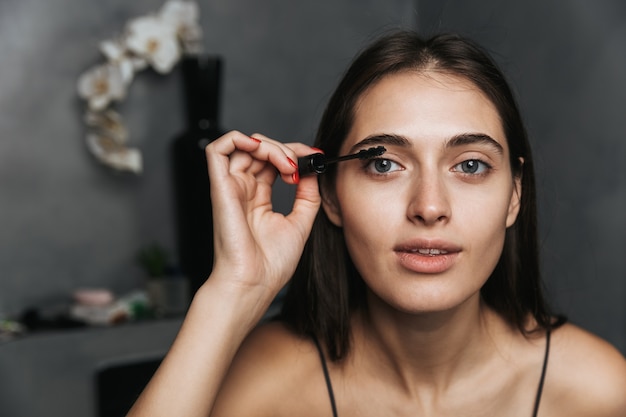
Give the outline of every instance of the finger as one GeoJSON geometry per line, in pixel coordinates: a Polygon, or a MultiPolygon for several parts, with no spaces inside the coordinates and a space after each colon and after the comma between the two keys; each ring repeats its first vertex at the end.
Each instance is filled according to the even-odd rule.
{"type": "Polygon", "coordinates": [[[286,217],[293,223],[299,225],[300,231],[305,239],[308,237],[316,215],[319,210],[321,203],[321,197],[319,191],[317,176],[309,176],[302,179],[298,185],[292,210],[286,217]]]}
{"type": "MultiPolygon", "coordinates": [[[[289,151],[286,151],[293,161],[298,161],[298,158],[304,156],[319,152],[319,150],[308,145],[301,143],[289,143],[285,144],[289,151]]],[[[299,173],[297,168],[298,164],[295,162],[296,171],[292,173],[290,177],[284,176],[286,175],[281,175],[285,182],[290,183],[298,184],[300,180],[299,173]]]]}
{"type": "MultiPolygon", "coordinates": [[[[263,153],[264,150],[270,153],[267,159],[274,164],[273,155],[278,155],[283,154],[283,157],[279,156],[275,157],[284,164],[285,158],[288,163],[290,168],[285,170],[276,165],[279,174],[286,183],[297,184],[299,181],[297,170],[297,164],[298,156],[312,153],[317,151],[307,145],[300,143],[291,143],[285,144],[261,134],[255,132],[251,137],[262,140],[262,144],[254,155],[264,160],[266,157],[263,153]]],[[[246,167],[250,173],[257,174],[266,168],[264,165],[255,163],[246,167]]],[[[266,182],[275,181],[275,175],[269,171],[263,171],[266,173],[265,178],[266,182]]],[[[246,161],[241,163],[244,164],[248,162],[246,161]]]]}
{"type": "MultiPolygon", "coordinates": [[[[235,175],[243,173],[252,177],[258,182],[264,183],[270,185],[274,183],[278,175],[280,174],[277,168],[272,165],[269,161],[264,161],[253,158],[249,153],[241,152],[237,151],[231,155],[229,170],[232,175],[235,175]]],[[[293,183],[295,182],[290,174],[283,174],[283,178],[288,179],[293,183]]]]}
{"type": "Polygon", "coordinates": [[[299,182],[296,163],[298,156],[313,153],[314,149],[306,145],[299,143],[284,144],[261,134],[255,133],[252,137],[233,130],[207,146],[207,159],[209,163],[209,171],[212,178],[219,179],[238,171],[256,175],[261,172],[265,173],[262,179],[265,182],[275,181],[275,176],[270,171],[266,171],[266,161],[272,164],[278,171],[283,180],[287,183],[295,184],[299,182]]]}
{"type": "Polygon", "coordinates": [[[252,175],[261,170],[263,165],[267,164],[267,161],[260,161],[253,157],[252,153],[241,151],[234,151],[229,157],[229,171],[231,174],[240,173],[246,173],[252,175]]]}
{"type": "Polygon", "coordinates": [[[242,151],[246,153],[250,153],[257,149],[261,143],[259,139],[255,139],[236,131],[231,131],[209,144],[205,149],[209,173],[212,178],[220,179],[229,174],[230,160],[230,156],[237,151],[242,151]]]}
{"type": "Polygon", "coordinates": [[[261,144],[257,150],[251,153],[254,157],[260,160],[266,160],[272,163],[278,170],[284,178],[290,178],[292,173],[297,170],[297,166],[296,162],[297,158],[296,154],[287,146],[281,142],[258,133],[254,133],[251,137],[258,140],[261,140],[261,144]]]}
{"type": "MultiPolygon", "coordinates": [[[[308,238],[315,218],[321,205],[321,198],[318,185],[318,176],[309,176],[300,179],[297,187],[292,211],[288,214],[287,218],[294,224],[298,225],[300,232],[304,239],[308,238]]],[[[285,145],[293,151],[296,158],[318,152],[320,150],[301,143],[290,143],[285,145]]]]}
{"type": "MultiPolygon", "coordinates": [[[[245,135],[237,131],[231,131],[209,144],[206,149],[207,159],[219,170],[220,168],[225,175],[224,167],[232,165],[232,160],[247,170],[252,166],[252,161],[243,156],[248,153],[252,158],[262,161],[268,161],[274,165],[279,171],[287,173],[294,171],[294,161],[295,155],[288,147],[277,141],[267,137],[258,134],[254,137],[245,135]],[[263,139],[256,137],[257,136],[262,136],[263,139]]],[[[255,164],[257,168],[263,165],[255,164]]]]}
{"type": "MultiPolygon", "coordinates": [[[[268,160],[257,159],[253,154],[239,151],[237,151],[230,155],[230,165],[229,169],[232,174],[239,173],[243,173],[255,176],[268,168],[278,172],[278,169],[268,160]]],[[[290,166],[291,162],[288,161],[290,166]]]]}

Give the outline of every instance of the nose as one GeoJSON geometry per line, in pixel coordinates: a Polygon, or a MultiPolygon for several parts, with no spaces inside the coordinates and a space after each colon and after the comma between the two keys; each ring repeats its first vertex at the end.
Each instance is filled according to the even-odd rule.
{"type": "Polygon", "coordinates": [[[412,221],[427,225],[443,224],[449,220],[451,215],[451,208],[445,183],[442,179],[435,176],[425,177],[423,176],[412,183],[411,197],[407,209],[407,217],[412,221]]]}

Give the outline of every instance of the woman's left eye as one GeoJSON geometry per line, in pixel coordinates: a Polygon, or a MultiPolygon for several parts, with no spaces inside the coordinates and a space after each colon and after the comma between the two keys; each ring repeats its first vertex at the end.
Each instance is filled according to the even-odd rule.
{"type": "Polygon", "coordinates": [[[461,172],[465,174],[474,175],[478,175],[486,173],[491,167],[484,162],[477,159],[471,159],[462,162],[454,166],[454,170],[461,172]]]}
{"type": "Polygon", "coordinates": [[[379,158],[375,158],[368,161],[368,162],[365,166],[366,171],[376,174],[384,174],[395,171],[402,169],[400,165],[388,159],[379,158]]]}

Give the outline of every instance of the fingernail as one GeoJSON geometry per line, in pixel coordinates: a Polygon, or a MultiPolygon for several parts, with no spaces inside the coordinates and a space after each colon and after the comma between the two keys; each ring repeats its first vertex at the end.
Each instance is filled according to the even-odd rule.
{"type": "Polygon", "coordinates": [[[292,174],[292,179],[295,184],[299,184],[300,178],[299,173],[300,172],[296,171],[292,174]]]}
{"type": "Polygon", "coordinates": [[[262,141],[260,139],[253,137],[250,136],[249,138],[258,143],[261,143],[262,141]]]}
{"type": "Polygon", "coordinates": [[[324,151],[323,150],[318,148],[312,147],[313,150],[319,153],[325,154],[324,153],[324,151]]]}
{"type": "Polygon", "coordinates": [[[289,163],[292,167],[297,168],[298,166],[292,159],[288,157],[288,159],[287,157],[289,163]]]}

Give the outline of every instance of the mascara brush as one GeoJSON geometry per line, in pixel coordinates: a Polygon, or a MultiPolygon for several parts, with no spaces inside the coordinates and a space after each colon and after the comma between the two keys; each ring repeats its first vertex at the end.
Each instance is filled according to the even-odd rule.
{"type": "Polygon", "coordinates": [[[322,153],[316,153],[299,158],[298,159],[298,172],[301,177],[313,174],[321,174],[326,172],[328,165],[344,161],[355,159],[366,160],[385,154],[386,150],[384,146],[379,146],[362,150],[356,153],[329,159],[322,153]]]}

